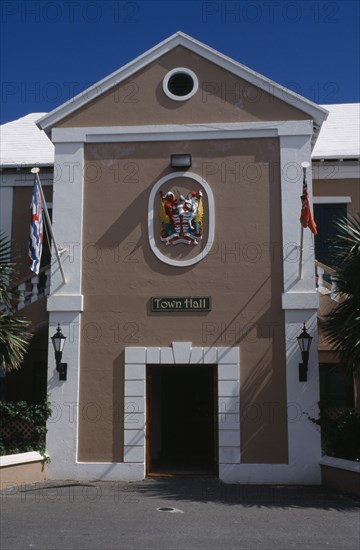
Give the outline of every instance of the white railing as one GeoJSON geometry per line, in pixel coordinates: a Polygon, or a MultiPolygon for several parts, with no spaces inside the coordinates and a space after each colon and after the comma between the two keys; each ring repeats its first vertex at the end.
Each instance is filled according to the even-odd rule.
{"type": "Polygon", "coordinates": [[[38,275],[32,274],[27,277],[20,280],[15,287],[11,288],[11,300],[13,308],[13,311],[19,311],[43,297],[49,295],[50,289],[50,265],[41,269],[38,275]]]}
{"type": "Polygon", "coordinates": [[[340,294],[337,289],[336,280],[336,271],[332,268],[316,260],[315,263],[317,285],[317,289],[320,294],[325,295],[329,295],[332,300],[339,302],[340,300],[340,294]]]}

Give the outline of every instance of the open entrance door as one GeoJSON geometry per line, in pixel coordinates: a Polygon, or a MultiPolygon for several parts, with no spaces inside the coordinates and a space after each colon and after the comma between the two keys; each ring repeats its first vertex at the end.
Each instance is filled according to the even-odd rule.
{"type": "Polygon", "coordinates": [[[217,369],[215,365],[205,366],[188,365],[184,366],[147,366],[147,475],[217,475],[217,369]]]}

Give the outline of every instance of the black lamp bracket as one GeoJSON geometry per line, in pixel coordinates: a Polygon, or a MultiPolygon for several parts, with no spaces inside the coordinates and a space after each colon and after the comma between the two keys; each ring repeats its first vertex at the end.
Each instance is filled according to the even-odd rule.
{"type": "Polygon", "coordinates": [[[67,368],[68,364],[66,363],[60,363],[57,365],[57,369],[59,373],[59,380],[64,381],[68,380],[67,379],[67,368]]]}
{"type": "Polygon", "coordinates": [[[307,379],[308,363],[306,362],[302,363],[299,363],[299,381],[302,382],[307,382],[307,379]]]}

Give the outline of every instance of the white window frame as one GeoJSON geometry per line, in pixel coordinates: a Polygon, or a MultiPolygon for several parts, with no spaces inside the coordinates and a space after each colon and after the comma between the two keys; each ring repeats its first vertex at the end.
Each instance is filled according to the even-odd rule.
{"type": "Polygon", "coordinates": [[[163,90],[166,95],[171,99],[175,101],[185,101],[189,99],[195,95],[198,90],[199,86],[198,78],[195,73],[191,70],[187,68],[182,67],[178,67],[173,69],[166,74],[163,80],[163,90]],[[183,96],[178,96],[172,93],[171,92],[168,87],[169,81],[171,77],[178,73],[183,73],[191,77],[193,81],[194,85],[192,90],[187,94],[183,96]]]}

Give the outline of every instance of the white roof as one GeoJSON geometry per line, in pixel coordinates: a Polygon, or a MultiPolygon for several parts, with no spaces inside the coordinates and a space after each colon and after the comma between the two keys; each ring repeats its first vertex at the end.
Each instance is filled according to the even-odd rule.
{"type": "Polygon", "coordinates": [[[47,136],[45,132],[39,129],[35,123],[39,118],[43,117],[46,113],[32,113],[17,120],[4,124],[0,126],[0,167],[45,166],[50,166],[54,164],[54,146],[47,136]]]}
{"type": "Polygon", "coordinates": [[[341,104],[325,105],[321,106],[329,111],[329,115],[326,121],[324,121],[312,154],[312,159],[351,158],[360,158],[360,103],[352,103],[350,104],[341,104]]]}

